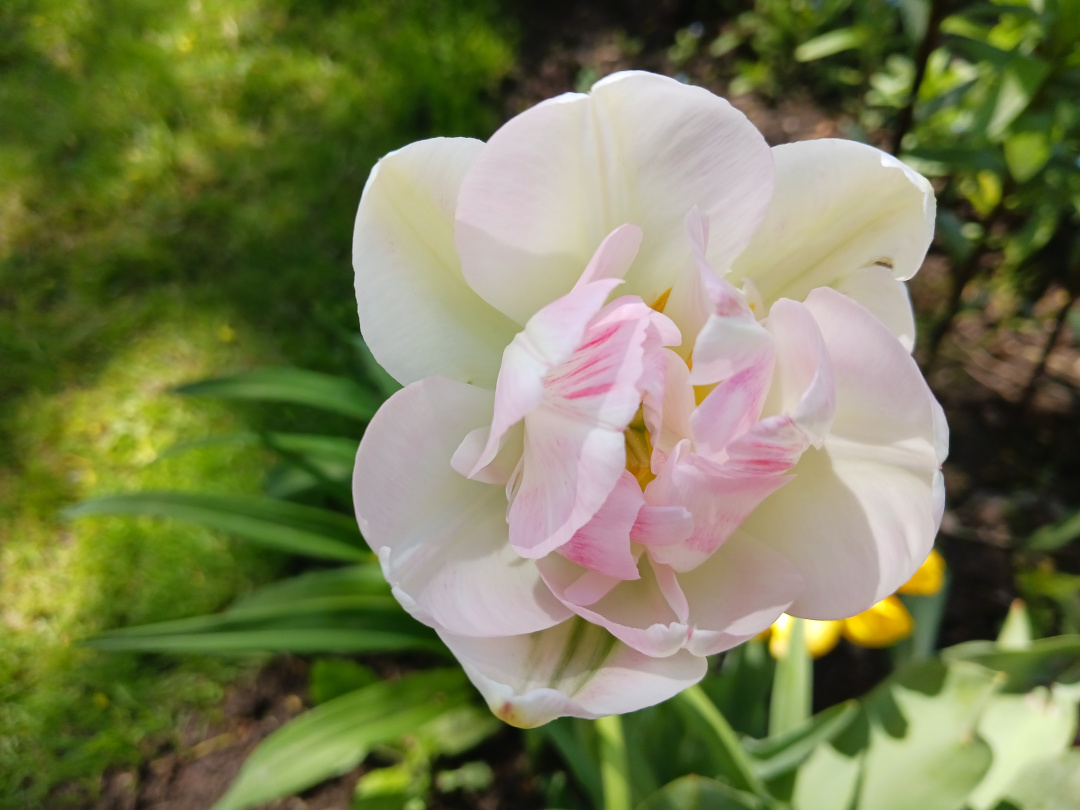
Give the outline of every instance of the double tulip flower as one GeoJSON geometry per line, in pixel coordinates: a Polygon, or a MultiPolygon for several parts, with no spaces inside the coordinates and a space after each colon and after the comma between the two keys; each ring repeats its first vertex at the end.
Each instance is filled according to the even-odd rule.
{"type": "Polygon", "coordinates": [[[783,613],[824,621],[855,615],[889,595],[910,578],[929,553],[943,510],[942,462],[948,445],[945,418],[911,357],[915,325],[903,280],[916,273],[933,235],[934,199],[927,181],[889,155],[852,141],[822,140],[770,148],[743,115],[709,91],[636,71],[607,77],[586,94],[567,94],[538,105],[509,121],[486,142],[452,137],[417,142],[382,158],[366,184],[355,224],[354,261],[361,330],[375,358],[404,386],[374,417],[362,440],[353,482],[357,519],[401,605],[439,633],[498,717],[529,727],[563,715],[596,717],[654,705],[702,678],[708,657],[763,632],[783,613]]]}

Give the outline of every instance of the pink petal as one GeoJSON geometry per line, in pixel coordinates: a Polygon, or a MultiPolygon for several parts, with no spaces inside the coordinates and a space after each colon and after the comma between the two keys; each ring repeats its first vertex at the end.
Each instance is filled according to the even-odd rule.
{"type": "Polygon", "coordinates": [[[640,510],[631,532],[631,540],[647,547],[667,546],[681,543],[689,537],[693,530],[693,517],[687,509],[680,505],[666,506],[644,505],[640,510]]]}
{"type": "Polygon", "coordinates": [[[462,635],[508,635],[539,631],[564,620],[571,613],[553,598],[532,564],[523,564],[508,542],[503,488],[465,479],[452,469],[449,461],[464,436],[486,420],[492,405],[491,392],[443,378],[429,378],[406,387],[384,403],[367,428],[359,448],[353,483],[354,502],[360,527],[369,545],[378,553],[386,577],[402,605],[419,620],[438,629],[462,635]]]}
{"type": "Polygon", "coordinates": [[[773,364],[771,355],[764,355],[761,360],[717,384],[690,416],[691,433],[695,449],[698,453],[717,460],[731,441],[745,432],[757,421],[769,390],[773,375],[773,364]]]}
{"type": "Polygon", "coordinates": [[[700,680],[707,670],[706,660],[681,651],[667,658],[651,658],[620,643],[603,630],[576,619],[535,634],[495,638],[468,638],[441,632],[440,636],[454,654],[495,715],[513,725],[526,728],[538,726],[564,715],[590,719],[634,711],[666,700],[700,680]]]}
{"type": "Polygon", "coordinates": [[[644,504],[644,498],[635,478],[629,473],[624,471],[608,498],[590,521],[577,531],[569,541],[557,550],[560,555],[581,566],[597,573],[623,580],[639,578],[636,559],[630,548],[631,530],[635,525],[639,511],[644,504]]]}
{"type": "Polygon", "coordinates": [[[730,478],[723,467],[691,452],[688,440],[678,445],[656,479],[649,484],[645,492],[646,501],[651,505],[677,505],[685,507],[693,516],[694,530],[686,541],[677,545],[652,547],[649,553],[654,560],[670,565],[678,572],[689,571],[701,564],[720,547],[764,499],[785,485],[789,479],[779,475],[738,476],[730,478]]]}

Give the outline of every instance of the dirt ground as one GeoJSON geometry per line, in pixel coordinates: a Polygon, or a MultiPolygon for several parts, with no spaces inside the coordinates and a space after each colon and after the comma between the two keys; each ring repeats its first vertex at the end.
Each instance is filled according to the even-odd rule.
{"type": "MultiPolygon", "coordinates": [[[[1026,394],[1049,335],[1059,302],[1053,291],[1036,307],[1034,319],[1006,319],[992,304],[962,310],[927,375],[947,413],[952,433],[950,460],[945,465],[948,505],[938,544],[949,564],[952,582],[940,643],[946,645],[973,638],[993,638],[1014,596],[1013,542],[1034,527],[1061,517],[1080,486],[1080,352],[1068,329],[1064,331],[1030,397],[1026,394]]],[[[250,750],[264,737],[301,711],[305,704],[306,664],[284,657],[269,664],[254,681],[233,686],[217,724],[191,717],[178,744],[151,753],[141,770],[110,773],[94,810],[204,810],[223,794],[250,750]]],[[[633,67],[671,72],[665,53],[676,29],[689,23],[674,2],[625,4],[616,15],[602,3],[572,4],[557,2],[542,13],[525,9],[527,37],[522,65],[505,87],[504,108],[508,117],[542,99],[573,89],[579,77],[633,67]],[[626,52],[627,31],[636,39],[635,54],[626,52]]],[[[488,744],[485,754],[496,772],[496,785],[484,795],[448,794],[436,808],[540,808],[538,792],[518,737],[508,730],[488,744]]],[[[773,143],[838,135],[844,123],[802,98],[790,98],[773,107],[752,95],[731,99],[773,143]]],[[[828,703],[863,692],[889,670],[883,653],[847,647],[818,662],[819,703],[828,703]]],[[[300,796],[272,803],[266,807],[311,810],[347,809],[353,786],[362,771],[357,770],[300,796]]],[[[948,293],[947,261],[933,252],[910,288],[918,311],[933,314],[948,293]]],[[[704,71],[694,79],[723,95],[723,82],[704,71]]]]}

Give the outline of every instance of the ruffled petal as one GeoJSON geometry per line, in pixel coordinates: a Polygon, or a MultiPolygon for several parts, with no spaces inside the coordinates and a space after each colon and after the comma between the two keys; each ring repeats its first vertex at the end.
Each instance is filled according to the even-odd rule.
{"type": "Polygon", "coordinates": [[[836,286],[849,276],[875,266],[887,268],[899,280],[910,278],[919,269],[933,236],[936,204],[930,183],[889,154],[857,142],[823,138],[773,147],[776,169],[775,189],[768,217],[734,265],[734,276],[751,278],[767,303],[785,297],[801,301],[815,287],[836,286]]]}
{"type": "Polygon", "coordinates": [[[354,228],[353,259],[358,310],[362,333],[376,360],[403,385],[436,374],[492,388],[499,368],[501,352],[517,330],[517,325],[486,303],[469,287],[462,276],[453,237],[454,209],[462,178],[484,146],[482,142],[464,138],[439,138],[414,143],[384,157],[371,173],[363,193],[354,228]]]}
{"type": "Polygon", "coordinates": [[[677,446],[657,477],[645,490],[646,503],[655,506],[678,505],[687,509],[693,517],[693,531],[685,541],[675,545],[650,547],[650,556],[658,562],[670,565],[678,572],[686,572],[699,566],[717,550],[763,500],[784,486],[791,479],[781,475],[729,475],[725,468],[691,452],[687,440],[677,446]]]}
{"type": "Polygon", "coordinates": [[[687,648],[695,655],[711,655],[731,648],[759,634],[771,625],[792,603],[803,589],[805,583],[797,568],[782,555],[740,532],[735,532],[714,555],[696,569],[679,575],[679,583],[686,598],[694,630],[687,648]]]}
{"type": "Polygon", "coordinates": [[[661,657],[673,655],[687,644],[691,630],[669,602],[658,581],[652,566],[646,563],[641,566],[641,575],[638,579],[621,582],[597,600],[587,605],[576,604],[571,600],[569,591],[586,572],[578,566],[556,556],[550,556],[536,563],[542,575],[554,595],[570,609],[591,624],[603,627],[622,642],[647,655],[661,657]]]}
{"type": "Polygon", "coordinates": [[[522,556],[538,558],[566,543],[600,509],[626,468],[624,431],[639,408],[646,369],[645,355],[648,338],[661,332],[654,324],[667,320],[635,298],[625,297],[611,303],[590,323],[577,349],[566,362],[551,370],[543,379],[543,402],[525,416],[525,446],[521,482],[509,510],[510,541],[522,556]]]}
{"type": "Polygon", "coordinates": [[[706,674],[707,661],[683,651],[664,659],[644,655],[617,641],[602,629],[576,618],[539,633],[499,638],[468,638],[440,632],[440,636],[458,660],[495,715],[508,723],[525,728],[536,727],[564,715],[591,719],[630,712],[662,702],[699,681],[706,674]]]}
{"type": "Polygon", "coordinates": [[[544,102],[515,117],[494,134],[466,177],[458,200],[456,242],[468,283],[489,303],[521,324],[542,306],[566,293],[597,246],[614,227],[627,222],[641,226],[645,238],[627,278],[627,291],[651,302],[670,288],[686,266],[688,251],[682,219],[694,205],[718,225],[709,253],[713,266],[723,272],[743,249],[765,215],[771,193],[772,157],[760,133],[734,108],[708,91],[657,75],[633,72],[616,74],[596,84],[589,95],[569,94],[544,102]]]}
{"type": "Polygon", "coordinates": [[[503,488],[468,480],[451,469],[450,459],[463,436],[490,416],[493,396],[488,391],[442,378],[430,378],[405,387],[386,402],[369,425],[360,444],[353,484],[354,501],[360,528],[370,546],[378,553],[385,575],[402,605],[417,619],[438,629],[463,635],[487,636],[527,633],[551,627],[571,615],[551,594],[532,564],[523,564],[508,543],[503,488]]]}
{"type": "Polygon", "coordinates": [[[565,558],[589,570],[622,580],[639,579],[636,559],[631,550],[631,532],[637,521],[638,512],[644,504],[642,492],[633,475],[624,471],[612,492],[593,518],[574,534],[570,541],[558,549],[558,553],[565,558]]]}
{"type": "Polygon", "coordinates": [[[940,410],[912,358],[894,336],[864,308],[835,290],[819,289],[810,294],[805,305],[815,316],[829,352],[836,387],[836,410],[832,429],[821,450],[808,449],[795,468],[792,482],[760,505],[742,526],[745,532],[787,556],[802,572],[808,587],[787,612],[811,619],[841,619],[858,613],[885,597],[909,579],[928,554],[941,519],[944,492],[939,467],[947,440],[940,410]]]}

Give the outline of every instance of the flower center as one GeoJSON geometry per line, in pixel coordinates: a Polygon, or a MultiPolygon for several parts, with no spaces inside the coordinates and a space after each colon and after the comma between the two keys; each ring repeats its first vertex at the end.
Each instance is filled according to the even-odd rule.
{"type": "Polygon", "coordinates": [[[650,436],[644,420],[643,406],[639,408],[634,418],[624,432],[624,436],[626,452],[626,468],[636,479],[643,490],[655,476],[651,469],[652,446],[650,436]]]}

